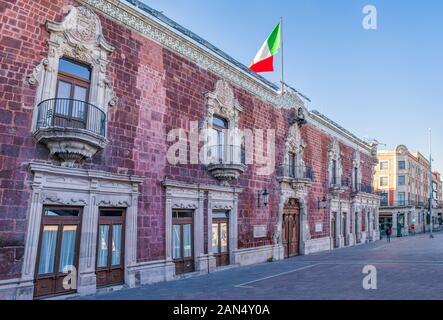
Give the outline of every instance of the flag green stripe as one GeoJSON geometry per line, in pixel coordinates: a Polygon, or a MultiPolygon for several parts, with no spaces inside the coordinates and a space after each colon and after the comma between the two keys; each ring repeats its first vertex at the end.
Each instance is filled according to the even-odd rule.
{"type": "Polygon", "coordinates": [[[280,47],[280,39],[281,27],[280,22],[274,29],[270,36],[269,36],[267,41],[270,53],[272,54],[270,55],[275,55],[280,47]]]}

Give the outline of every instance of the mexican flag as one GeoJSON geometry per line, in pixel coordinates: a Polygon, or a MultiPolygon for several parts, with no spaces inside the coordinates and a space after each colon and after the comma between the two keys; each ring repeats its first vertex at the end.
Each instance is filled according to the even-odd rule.
{"type": "Polygon", "coordinates": [[[248,68],[256,72],[270,72],[274,71],[273,60],[274,55],[277,54],[278,50],[280,47],[281,27],[281,23],[278,24],[264,43],[251,63],[248,68]]]}

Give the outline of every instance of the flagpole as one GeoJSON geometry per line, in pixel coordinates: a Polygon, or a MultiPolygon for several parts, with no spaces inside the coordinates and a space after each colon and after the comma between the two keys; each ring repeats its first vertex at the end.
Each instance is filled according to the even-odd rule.
{"type": "Polygon", "coordinates": [[[281,46],[281,93],[283,96],[284,90],[284,56],[283,37],[283,18],[281,15],[280,20],[280,28],[281,36],[280,34],[281,46]]]}

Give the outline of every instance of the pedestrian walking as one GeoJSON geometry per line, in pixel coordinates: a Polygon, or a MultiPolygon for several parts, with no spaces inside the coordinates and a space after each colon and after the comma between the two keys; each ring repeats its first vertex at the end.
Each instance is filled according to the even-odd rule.
{"type": "Polygon", "coordinates": [[[413,224],[412,223],[410,227],[411,231],[411,233],[414,237],[415,233],[415,225],[413,224]]]}
{"type": "Polygon", "coordinates": [[[389,226],[386,230],[387,242],[390,243],[392,231],[391,227],[389,226]]]}

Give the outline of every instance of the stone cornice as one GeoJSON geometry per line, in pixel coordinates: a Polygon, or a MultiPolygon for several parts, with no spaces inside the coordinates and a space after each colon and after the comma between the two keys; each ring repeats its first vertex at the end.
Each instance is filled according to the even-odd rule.
{"type": "Polygon", "coordinates": [[[163,187],[173,188],[190,189],[198,190],[203,191],[213,191],[229,193],[240,193],[244,190],[241,188],[213,185],[193,183],[188,183],[180,181],[175,180],[165,179],[162,183],[163,187]]]}
{"type": "Polygon", "coordinates": [[[139,184],[143,182],[145,178],[140,176],[117,174],[102,171],[92,170],[77,168],[71,168],[52,165],[43,163],[31,162],[29,165],[29,169],[33,172],[42,172],[52,174],[59,174],[65,176],[72,176],[93,178],[109,180],[117,181],[132,182],[139,184]]]}
{"type": "Polygon", "coordinates": [[[122,1],[114,0],[78,0],[81,2],[101,12],[107,16],[123,24],[165,47],[173,51],[182,55],[195,63],[199,66],[210,71],[224,79],[228,80],[237,86],[246,90],[268,103],[279,108],[296,108],[303,105],[302,101],[294,90],[288,88],[283,95],[270,86],[242,70],[237,66],[211,51],[184,34],[180,33],[153,16],[152,17],[135,6],[132,6],[122,1]]]}

